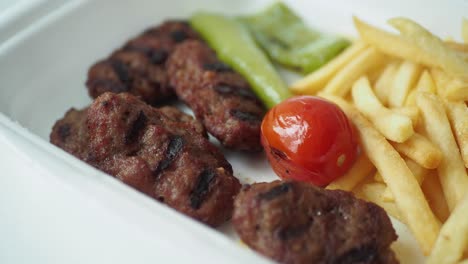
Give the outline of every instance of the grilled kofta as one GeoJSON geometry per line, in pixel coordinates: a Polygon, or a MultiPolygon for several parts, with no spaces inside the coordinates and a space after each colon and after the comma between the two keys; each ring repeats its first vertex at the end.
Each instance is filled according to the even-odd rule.
{"type": "Polygon", "coordinates": [[[127,92],[131,93],[139,97],[146,102],[152,105],[158,104],[166,101],[174,97],[174,91],[169,85],[165,67],[165,62],[169,54],[174,50],[175,46],[188,39],[194,39],[198,38],[197,34],[186,22],[180,21],[168,21],[157,27],[151,28],[143,33],[139,36],[127,42],[124,46],[113,53],[107,58],[94,64],[89,70],[86,84],[91,97],[95,98],[105,92],[112,92],[116,93],[127,92]]]}
{"type": "Polygon", "coordinates": [[[71,110],[54,126],[51,136],[51,142],[98,168],[114,176],[127,184],[183,213],[212,226],[216,226],[231,218],[234,197],[240,189],[240,183],[232,174],[232,168],[218,149],[208,141],[206,133],[200,123],[189,116],[172,107],[156,108],[150,106],[128,93],[105,93],[96,99],[89,108],[81,111],[71,110]]]}
{"type": "Polygon", "coordinates": [[[73,155],[82,160],[86,160],[88,153],[88,144],[89,140],[86,123],[86,113],[87,109],[79,110],[72,108],[66,112],[64,117],[56,122],[53,127],[50,136],[50,142],[55,145],[58,146],[73,155]]]}
{"type": "Polygon", "coordinates": [[[264,255],[272,258],[282,263],[289,263],[293,264],[306,263],[398,263],[389,245],[397,238],[396,234],[388,217],[383,209],[373,204],[357,199],[347,192],[335,190],[325,190],[306,183],[290,181],[286,182],[276,181],[271,183],[261,183],[252,185],[243,189],[236,198],[233,216],[233,224],[241,239],[252,248],[264,255]]]}
{"type": "Polygon", "coordinates": [[[197,40],[189,40],[176,47],[166,63],[170,85],[175,89],[177,96],[193,110],[197,118],[202,121],[208,131],[222,143],[227,148],[249,151],[261,151],[260,136],[260,126],[265,111],[263,106],[253,93],[249,85],[244,78],[219,60],[214,51],[201,41],[197,40]]]}

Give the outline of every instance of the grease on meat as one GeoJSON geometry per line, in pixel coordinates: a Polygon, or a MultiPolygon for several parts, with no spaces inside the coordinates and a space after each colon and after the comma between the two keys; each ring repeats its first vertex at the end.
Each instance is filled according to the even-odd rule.
{"type": "Polygon", "coordinates": [[[241,239],[249,246],[264,255],[283,263],[398,263],[389,245],[397,238],[396,234],[388,217],[383,209],[373,204],[354,198],[349,192],[325,190],[306,183],[290,181],[286,182],[277,181],[270,183],[259,183],[243,189],[236,198],[233,219],[233,224],[241,239]]]}
{"type": "Polygon", "coordinates": [[[148,105],[128,93],[104,93],[95,100],[89,108],[78,112],[71,110],[55,125],[51,135],[51,142],[71,153],[94,166],[114,176],[127,184],[183,213],[210,225],[216,226],[231,218],[233,206],[233,200],[240,188],[240,183],[232,174],[232,168],[218,149],[208,141],[206,133],[200,123],[189,116],[172,107],[155,108],[148,105]],[[60,135],[67,126],[71,127],[67,136],[60,135]]]}
{"type": "Polygon", "coordinates": [[[249,151],[261,151],[260,136],[260,126],[265,111],[261,103],[254,94],[244,78],[219,60],[214,52],[204,43],[198,40],[189,40],[177,46],[167,61],[167,67],[170,85],[174,87],[178,97],[188,105],[194,112],[197,118],[202,121],[207,130],[226,147],[234,149],[249,151]]]}
{"type": "Polygon", "coordinates": [[[165,65],[166,60],[175,47],[186,40],[199,38],[197,34],[185,21],[167,21],[159,26],[149,29],[135,38],[127,42],[124,46],[113,53],[107,58],[96,63],[89,69],[87,83],[88,91],[91,97],[95,98],[106,92],[120,93],[125,92],[131,93],[139,97],[146,102],[153,105],[162,103],[174,98],[174,90],[169,86],[165,65]]]}

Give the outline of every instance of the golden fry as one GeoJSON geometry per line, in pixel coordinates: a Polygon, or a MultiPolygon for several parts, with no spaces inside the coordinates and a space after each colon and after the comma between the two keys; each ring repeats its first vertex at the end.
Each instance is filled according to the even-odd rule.
{"type": "Polygon", "coordinates": [[[406,116],[411,119],[410,120],[415,128],[418,123],[419,117],[419,109],[415,106],[407,106],[403,107],[395,108],[391,109],[391,110],[396,113],[401,115],[406,116]]]}
{"type": "Polygon", "coordinates": [[[399,63],[394,62],[387,65],[382,73],[377,80],[375,84],[374,90],[376,95],[380,101],[383,105],[387,105],[388,103],[388,99],[390,92],[392,88],[392,84],[396,73],[399,67],[399,63]]]}
{"type": "Polygon", "coordinates": [[[434,245],[432,252],[429,257],[427,263],[429,264],[452,263],[457,263],[462,257],[463,253],[468,247],[468,219],[467,215],[468,209],[468,191],[461,200],[440,230],[440,233],[434,245]]]}
{"type": "Polygon", "coordinates": [[[439,69],[432,69],[431,72],[437,87],[437,93],[442,96],[450,100],[454,100],[455,101],[459,100],[464,101],[468,101],[468,82],[463,81],[459,79],[450,77],[446,73],[439,69]]]}
{"type": "Polygon", "coordinates": [[[468,43],[460,43],[452,41],[446,41],[445,44],[452,49],[461,53],[468,53],[468,43]]]}
{"type": "Polygon", "coordinates": [[[415,104],[415,97],[417,92],[425,92],[436,93],[436,86],[429,72],[430,71],[424,70],[421,75],[415,87],[410,93],[405,103],[406,105],[410,106],[414,106],[415,104]]]}
{"type": "Polygon", "coordinates": [[[379,66],[383,63],[385,56],[372,47],[368,47],[352,61],[346,65],[339,71],[336,74],[328,83],[323,90],[324,93],[330,94],[338,96],[343,97],[347,95],[351,87],[352,83],[369,70],[375,68],[379,66]]]}
{"type": "Polygon", "coordinates": [[[404,221],[410,228],[425,254],[429,253],[439,233],[440,225],[438,221],[432,212],[417,181],[405,162],[398,153],[379,132],[375,129],[369,121],[360,114],[358,110],[342,99],[335,96],[326,95],[326,99],[330,100],[340,106],[354,124],[357,129],[360,139],[362,148],[364,152],[381,174],[385,182],[395,196],[395,203],[404,221]]]}
{"type": "Polygon", "coordinates": [[[458,144],[462,158],[463,158],[465,167],[468,168],[468,109],[465,103],[460,101],[456,102],[449,102],[445,102],[446,109],[452,129],[458,144]]]}
{"type": "Polygon", "coordinates": [[[430,206],[434,213],[443,224],[446,220],[450,214],[447,203],[443,194],[443,191],[439,179],[436,174],[436,173],[432,172],[426,176],[424,180],[422,185],[422,189],[428,201],[430,206]]]}
{"type": "Polygon", "coordinates": [[[440,181],[450,210],[452,211],[468,190],[468,177],[457,145],[454,137],[452,133],[449,121],[445,112],[444,106],[441,100],[437,96],[427,93],[417,93],[416,102],[421,111],[424,126],[430,140],[441,150],[443,157],[437,169],[439,174],[440,181]]]}
{"type": "Polygon", "coordinates": [[[352,167],[341,177],[337,179],[328,185],[325,189],[330,189],[332,190],[337,189],[341,190],[350,191],[361,182],[375,169],[373,165],[366,156],[365,154],[361,154],[356,161],[352,167]]]}
{"type": "Polygon", "coordinates": [[[293,92],[301,94],[309,94],[311,95],[322,89],[333,76],[346,65],[350,63],[353,59],[363,52],[368,45],[361,41],[357,41],[354,43],[334,59],[322,67],[306,76],[306,77],[300,80],[293,84],[289,87],[293,92]]]}
{"type": "Polygon", "coordinates": [[[378,100],[372,91],[369,81],[366,77],[362,77],[353,84],[352,91],[352,95],[355,105],[363,115],[371,121],[379,131],[381,133],[388,139],[398,142],[403,142],[413,135],[414,131],[411,119],[406,116],[398,114],[384,107],[378,100]]]}
{"type": "Polygon", "coordinates": [[[399,152],[410,158],[416,162],[421,166],[428,169],[433,169],[438,167],[443,157],[440,149],[429,140],[423,136],[418,133],[414,133],[409,139],[402,143],[395,142],[391,142],[392,146],[399,152]]]}
{"type": "Polygon", "coordinates": [[[390,33],[375,27],[362,21],[356,17],[353,17],[354,23],[363,40],[368,43],[375,47],[383,53],[403,59],[408,60],[426,65],[433,66],[438,66],[432,60],[431,55],[426,53],[422,52],[420,48],[414,45],[408,40],[398,35],[390,33]]]}
{"type": "Polygon", "coordinates": [[[373,179],[375,179],[373,180],[380,183],[384,183],[384,181],[380,173],[377,171],[374,175],[373,179]]]}
{"type": "MultiPolygon", "coordinates": [[[[421,166],[410,159],[405,157],[404,159],[406,163],[406,164],[413,174],[417,181],[420,186],[427,174],[429,174],[429,170],[426,169],[422,167],[421,166]]],[[[387,187],[383,195],[383,200],[389,202],[393,202],[394,198],[392,193],[388,187],[387,187]]]]}
{"type": "Polygon", "coordinates": [[[410,61],[404,61],[399,67],[396,73],[394,78],[388,100],[389,107],[399,107],[403,106],[410,90],[416,83],[419,78],[422,68],[421,66],[417,64],[410,61]]]}
{"type": "Polygon", "coordinates": [[[468,81],[468,62],[464,61],[457,53],[446,45],[441,39],[429,32],[429,31],[410,19],[404,18],[394,18],[389,20],[390,24],[400,31],[401,34],[414,45],[418,47],[423,53],[426,53],[431,56],[434,65],[443,69],[452,76],[460,78],[463,80],[468,81]]]}

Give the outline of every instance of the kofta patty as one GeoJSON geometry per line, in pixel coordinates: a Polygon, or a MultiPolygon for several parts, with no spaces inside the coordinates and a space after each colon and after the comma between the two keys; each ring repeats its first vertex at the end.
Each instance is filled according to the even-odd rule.
{"type": "Polygon", "coordinates": [[[147,30],[139,36],[127,42],[124,46],[113,53],[107,58],[96,63],[89,69],[87,83],[88,91],[91,97],[95,98],[105,92],[112,92],[116,93],[127,92],[132,93],[151,105],[155,105],[168,100],[174,97],[174,92],[168,83],[168,79],[165,68],[165,62],[167,58],[177,45],[188,39],[194,39],[199,38],[197,34],[185,21],[168,21],[158,26],[147,30]]]}
{"type": "Polygon", "coordinates": [[[240,192],[235,201],[235,207],[233,215],[233,224],[241,239],[249,246],[255,250],[282,263],[398,263],[393,253],[389,247],[397,236],[387,215],[383,209],[374,204],[357,199],[347,192],[335,190],[325,190],[306,183],[291,181],[276,181],[271,183],[258,183],[245,188],[240,192]]]}
{"type": "Polygon", "coordinates": [[[249,151],[261,151],[260,136],[260,130],[261,122],[265,112],[264,107],[254,94],[244,78],[219,60],[214,51],[203,42],[198,40],[189,40],[177,46],[167,61],[167,69],[170,85],[174,87],[178,98],[185,102],[193,111],[198,119],[202,121],[208,131],[222,143],[227,148],[249,151]]]}
{"type": "Polygon", "coordinates": [[[51,142],[71,153],[87,152],[77,156],[99,169],[119,179],[127,184],[183,213],[209,225],[216,226],[231,218],[233,206],[233,200],[240,188],[240,183],[232,174],[232,168],[218,148],[209,142],[201,124],[189,116],[172,107],[156,108],[146,104],[134,96],[127,93],[105,93],[94,100],[88,109],[81,112],[81,118],[72,118],[76,111],[69,111],[63,119],[58,121],[51,134],[51,142]],[[70,123],[73,129],[65,139],[61,141],[61,126],[70,123]]]}
{"type": "Polygon", "coordinates": [[[72,108],[65,113],[64,117],[56,122],[53,127],[50,136],[50,142],[82,160],[85,160],[88,154],[88,143],[89,139],[87,131],[86,121],[87,115],[86,113],[87,109],[79,110],[72,108]]]}

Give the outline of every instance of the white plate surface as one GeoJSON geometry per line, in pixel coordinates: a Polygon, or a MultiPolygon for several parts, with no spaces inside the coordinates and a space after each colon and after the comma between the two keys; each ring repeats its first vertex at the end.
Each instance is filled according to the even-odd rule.
{"type": "MultiPolygon", "coordinates": [[[[2,173],[0,180],[0,263],[268,263],[270,262],[240,245],[229,223],[218,230],[210,229],[142,195],[112,178],[90,167],[48,143],[48,135],[53,124],[70,107],[81,108],[90,103],[84,84],[88,67],[97,60],[106,56],[125,41],[148,27],[168,18],[183,18],[200,9],[222,12],[226,14],[243,14],[256,11],[272,2],[268,0],[220,1],[216,0],[128,1],[97,0],[93,1],[34,1],[19,11],[0,18],[0,166],[2,173]]],[[[467,1],[374,1],[370,0],[348,1],[322,1],[287,1],[307,22],[321,30],[356,36],[351,20],[351,15],[357,15],[367,21],[383,26],[386,19],[395,16],[409,16],[443,37],[459,37],[461,19],[468,9],[467,1]]],[[[262,155],[248,155],[226,152],[227,157],[233,166],[236,176],[244,182],[255,182],[276,179],[262,155]]],[[[412,236],[404,226],[394,220],[394,225],[400,237],[393,247],[402,263],[422,263],[423,258],[412,236]]]]}

